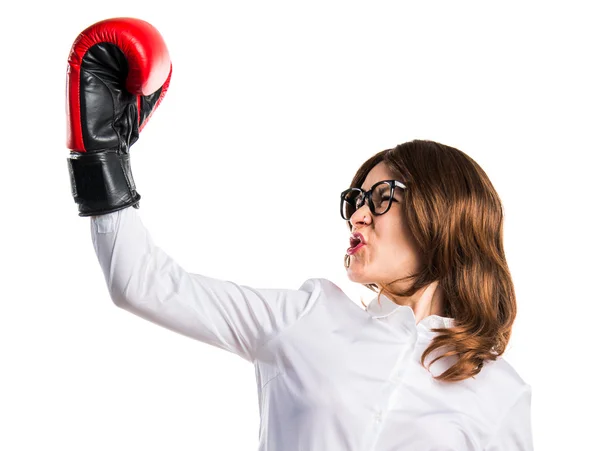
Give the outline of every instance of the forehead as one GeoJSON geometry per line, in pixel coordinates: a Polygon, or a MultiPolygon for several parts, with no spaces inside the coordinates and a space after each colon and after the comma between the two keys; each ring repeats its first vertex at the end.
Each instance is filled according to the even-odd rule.
{"type": "Polygon", "coordinates": [[[380,162],[369,171],[366,178],[361,187],[365,191],[370,189],[376,183],[383,180],[388,180],[396,178],[392,174],[387,167],[384,162],[380,162]]]}

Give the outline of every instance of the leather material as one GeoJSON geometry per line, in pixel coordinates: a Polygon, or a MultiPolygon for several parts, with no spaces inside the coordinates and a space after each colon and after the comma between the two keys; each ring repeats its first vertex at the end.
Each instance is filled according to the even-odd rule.
{"type": "Polygon", "coordinates": [[[129,149],[137,141],[139,134],[163,98],[169,85],[172,67],[165,44],[157,30],[145,21],[129,18],[116,18],[99,22],[89,27],[80,34],[73,45],[69,59],[67,75],[67,146],[71,151],[68,161],[71,180],[72,194],[82,216],[96,215],[125,208],[131,205],[139,207],[140,194],[136,191],[130,166],[129,149]],[[94,156],[90,154],[107,154],[94,156]]]}
{"type": "Polygon", "coordinates": [[[141,198],[140,194],[136,190],[131,171],[128,153],[121,153],[113,151],[105,152],[83,153],[73,153],[68,160],[73,199],[79,204],[79,216],[87,216],[110,213],[132,205],[136,206],[141,198]]]}

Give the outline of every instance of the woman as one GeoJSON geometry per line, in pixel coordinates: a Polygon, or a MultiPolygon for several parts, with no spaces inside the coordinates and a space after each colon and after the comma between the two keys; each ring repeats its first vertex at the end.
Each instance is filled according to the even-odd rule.
{"type": "Polygon", "coordinates": [[[531,389],[503,358],[516,312],[515,293],[503,251],[501,201],[485,173],[472,159],[459,150],[430,141],[414,141],[377,153],[363,164],[341,197],[341,213],[352,233],[344,262],[350,280],[371,288],[378,295],[362,310],[328,279],[309,279],[298,289],[258,289],[187,272],[154,243],[133,207],[90,218],[93,242],[113,301],[120,307],[170,329],[237,354],[255,365],[260,407],[260,450],[462,450],[533,450],[530,420],[531,389]]]}
{"type": "Polygon", "coordinates": [[[170,329],[237,354],[255,365],[260,407],[260,451],[511,450],[532,450],[530,411],[531,389],[502,358],[516,313],[515,295],[503,251],[501,203],[486,174],[475,162],[459,150],[433,142],[415,141],[378,153],[364,163],[341,198],[341,213],[352,233],[345,261],[349,278],[379,293],[364,311],[328,279],[309,279],[298,289],[259,289],[188,272],[154,244],[136,211],[141,197],[134,184],[128,152],[170,85],[171,65],[164,40],[151,24],[134,18],[116,18],[98,22],[80,33],[71,50],[67,75],[67,146],[71,151],[68,162],[73,197],[82,216],[90,216],[93,242],[112,300],[120,307],[170,329]]]}

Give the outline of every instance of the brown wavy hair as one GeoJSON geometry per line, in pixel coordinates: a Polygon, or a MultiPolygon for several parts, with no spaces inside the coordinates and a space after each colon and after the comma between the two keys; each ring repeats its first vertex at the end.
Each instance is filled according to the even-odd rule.
{"type": "Polygon", "coordinates": [[[439,355],[429,363],[427,370],[436,361],[444,357],[457,356],[456,363],[434,378],[439,381],[454,382],[473,377],[481,371],[486,360],[494,360],[505,352],[517,311],[514,288],[503,248],[503,211],[500,199],[486,173],[473,159],[458,149],[429,140],[415,140],[379,152],[363,163],[352,180],[350,187],[361,187],[369,171],[380,162],[384,162],[393,175],[406,184],[407,189],[402,191],[405,200],[400,204],[408,225],[422,254],[424,264],[417,273],[407,277],[413,280],[412,287],[402,292],[389,290],[389,284],[381,284],[381,290],[374,284],[363,285],[371,290],[389,296],[409,296],[436,280],[443,294],[444,315],[455,320],[455,327],[431,329],[437,334],[421,356],[421,365],[425,368],[425,358],[439,347],[439,355]]]}

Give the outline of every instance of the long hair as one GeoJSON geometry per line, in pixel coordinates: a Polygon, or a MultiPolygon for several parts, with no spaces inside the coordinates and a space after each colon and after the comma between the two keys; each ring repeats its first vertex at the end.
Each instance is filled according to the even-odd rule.
{"type": "Polygon", "coordinates": [[[439,349],[440,353],[429,365],[444,357],[457,356],[456,363],[434,378],[440,381],[455,382],[472,377],[480,372],[486,360],[494,360],[505,352],[517,311],[514,288],[503,248],[503,209],[498,194],[483,169],[470,157],[458,149],[431,141],[414,140],[380,152],[368,159],[358,170],[351,183],[351,187],[360,187],[373,167],[383,161],[393,175],[406,184],[407,189],[402,192],[404,201],[401,205],[409,228],[415,239],[424,262],[419,271],[409,277],[414,283],[405,292],[391,291],[388,284],[381,284],[381,290],[374,284],[364,285],[373,291],[392,296],[409,296],[437,279],[443,293],[444,315],[455,319],[455,327],[431,329],[437,334],[421,356],[421,366],[429,354],[439,349]]]}

